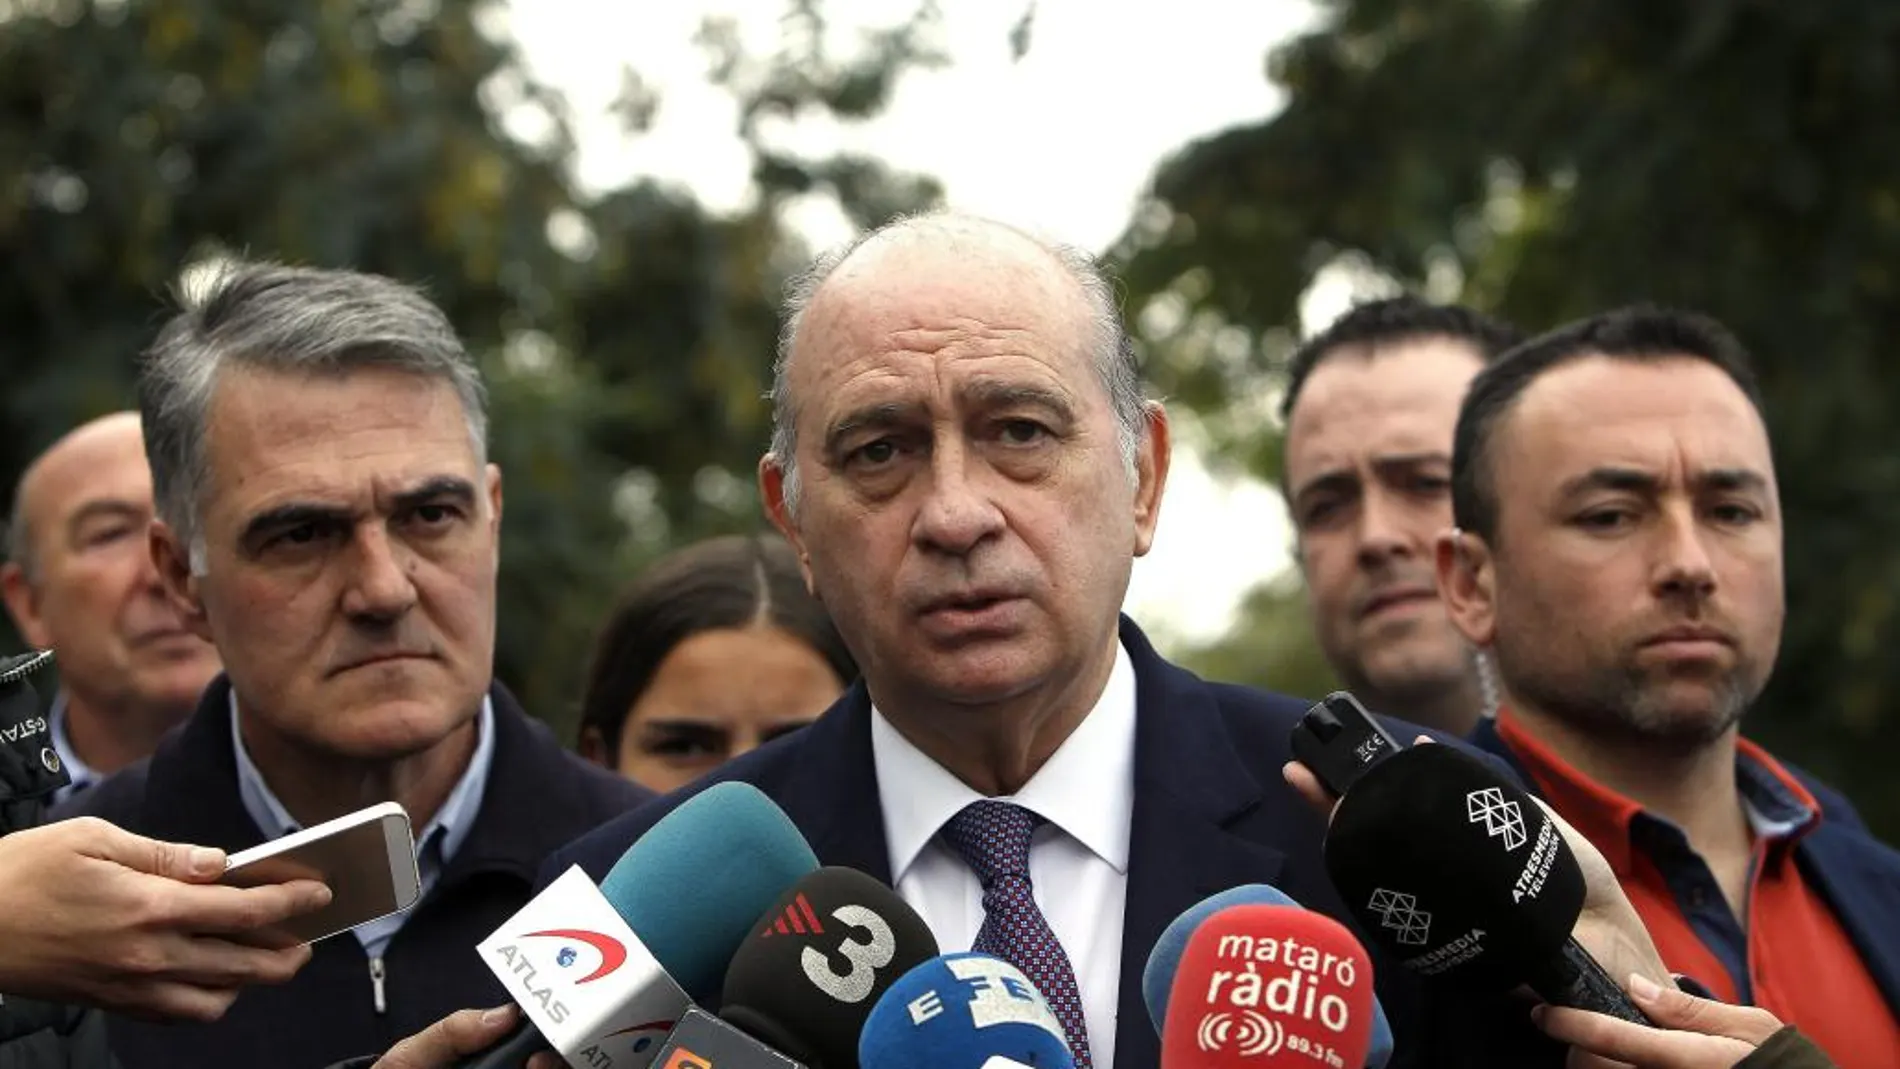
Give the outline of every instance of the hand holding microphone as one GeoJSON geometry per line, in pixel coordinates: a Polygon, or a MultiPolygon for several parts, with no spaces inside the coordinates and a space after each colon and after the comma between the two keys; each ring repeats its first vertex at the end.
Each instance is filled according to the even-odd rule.
{"type": "Polygon", "coordinates": [[[1650,1028],[1582,1010],[1540,1005],[1533,1011],[1539,1026],[1551,1037],[1572,1046],[1570,1069],[1782,1069],[1826,1069],[1833,1064],[1808,1040],[1764,1009],[1732,1005],[1696,997],[1678,989],[1659,987],[1641,976],[1632,976],[1629,989],[1632,996],[1658,1027],[1650,1028]]]}
{"type": "Polygon", "coordinates": [[[1641,1024],[1643,1016],[1600,963],[1606,961],[1618,976],[1636,972],[1670,983],[1654,944],[1600,853],[1552,812],[1476,759],[1449,747],[1423,744],[1404,749],[1349,694],[1337,693],[1313,708],[1293,735],[1294,751],[1314,767],[1289,764],[1286,779],[1312,803],[1332,811],[1325,852],[1330,876],[1362,921],[1413,969],[1470,987],[1498,989],[1525,984],[1548,1002],[1612,1014],[1641,1024]],[[1435,933],[1426,918],[1435,914],[1424,901],[1441,904],[1435,933]]]}
{"type": "MultiPolygon", "coordinates": [[[[1587,839],[1541,798],[1528,797],[1552,821],[1583,873],[1585,892],[1580,914],[1573,927],[1572,942],[1585,949],[1607,975],[1621,977],[1642,976],[1654,983],[1672,989],[1675,982],[1647,929],[1604,855],[1587,839]]],[[[1594,1006],[1574,1007],[1589,1010],[1594,1006]]]]}
{"type": "Polygon", "coordinates": [[[1410,969],[1476,990],[1504,990],[1524,984],[1553,1004],[1589,1009],[1645,1024],[1645,1018],[1597,960],[1601,953],[1622,976],[1636,970],[1668,978],[1652,942],[1601,855],[1578,836],[1579,847],[1591,861],[1589,878],[1569,840],[1575,833],[1546,808],[1477,760],[1451,747],[1423,744],[1404,749],[1349,695],[1340,693],[1315,707],[1294,732],[1294,750],[1315,768],[1288,767],[1287,780],[1311,797],[1320,778],[1343,796],[1333,808],[1324,851],[1330,877],[1357,915],[1410,969]]]}

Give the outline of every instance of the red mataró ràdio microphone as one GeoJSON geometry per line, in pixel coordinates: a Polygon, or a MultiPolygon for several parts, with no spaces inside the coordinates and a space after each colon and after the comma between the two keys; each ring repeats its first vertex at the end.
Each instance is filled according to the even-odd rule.
{"type": "Polygon", "coordinates": [[[1240,1069],[1361,1069],[1366,1063],[1373,1022],[1373,974],[1366,952],[1343,925],[1321,914],[1279,905],[1241,905],[1215,912],[1191,935],[1174,980],[1162,1036],[1161,1069],[1204,1069],[1229,1066],[1240,1069]]]}

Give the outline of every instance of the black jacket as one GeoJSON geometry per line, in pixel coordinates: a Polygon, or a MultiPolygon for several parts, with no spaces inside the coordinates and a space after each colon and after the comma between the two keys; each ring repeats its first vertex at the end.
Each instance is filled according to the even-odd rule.
{"type": "MultiPolygon", "coordinates": [[[[473,948],[529,899],[536,870],[551,853],[580,834],[652,797],[651,793],[564,750],[546,727],[528,717],[503,686],[491,689],[496,733],[493,765],[475,825],[428,895],[417,904],[384,953],[386,1013],[375,1010],[369,960],[359,942],[347,933],[317,943],[313,958],[288,985],[246,990],[217,1024],[152,1024],[110,1016],[110,1044],[124,1069],[219,1066],[321,1067],[390,1046],[455,1010],[501,1004],[508,998],[473,948]]],[[[237,851],[264,840],[241,803],[229,721],[229,682],[221,676],[208,687],[195,714],[149,758],[64,803],[57,815],[98,815],[139,834],[237,851]]]]}
{"type": "MultiPolygon", "coordinates": [[[[21,657],[0,657],[0,836],[41,824],[45,799],[68,781],[52,748],[47,722],[28,676],[50,662],[50,655],[32,654],[21,657]]],[[[0,1069],[110,1069],[114,1064],[108,1049],[105,1020],[99,1011],[0,995],[0,1069]]]]}

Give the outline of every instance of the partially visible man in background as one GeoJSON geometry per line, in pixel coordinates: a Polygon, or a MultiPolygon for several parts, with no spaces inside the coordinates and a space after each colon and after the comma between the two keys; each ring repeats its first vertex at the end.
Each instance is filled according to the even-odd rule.
{"type": "Polygon", "coordinates": [[[1436,535],[1451,525],[1450,473],[1453,430],[1465,389],[1483,367],[1520,339],[1516,329],[1463,307],[1433,305],[1410,295],[1360,304],[1295,351],[1282,410],[1286,426],[1283,487],[1297,539],[1296,557],[1305,581],[1314,629],[1327,659],[1346,686],[1373,709],[1457,734],[1468,732],[1492,705],[1485,662],[1448,622],[1431,567],[1436,535]]]}
{"type": "Polygon", "coordinates": [[[149,759],[76,798],[79,809],[153,838],[238,850],[387,800],[401,803],[412,821],[423,893],[413,908],[317,943],[310,961],[286,986],[246,990],[217,1024],[156,1026],[115,1016],[110,1025],[112,1049],[125,1068],[263,1065],[299,1069],[387,1048],[457,1007],[499,1003],[505,992],[471,949],[528,899],[537,867],[555,848],[652,794],[569,753],[492,678],[503,487],[500,469],[487,462],[485,394],[477,369],[442,312],[416,291],[383,277],[239,262],[220,268],[161,331],[140,373],[140,396],[159,513],[150,541],[161,579],[187,625],[217,646],[228,675],[212,681],[192,718],[149,759]]]}
{"type": "Polygon", "coordinates": [[[71,782],[54,797],[57,802],[151,753],[161,736],[188,715],[220,665],[212,645],[186,628],[178,611],[167,600],[152,562],[147,534],[153,514],[153,489],[137,412],[120,412],[88,422],[60,438],[27,468],[16,487],[7,533],[8,561],[0,567],[0,595],[24,639],[32,646],[56,651],[60,685],[49,715],[53,746],[71,782]]]}
{"type": "Polygon", "coordinates": [[[1437,576],[1451,618],[1469,640],[1492,651],[1504,700],[1495,719],[1479,725],[1472,739],[1505,759],[1605,856],[1671,969],[1692,976],[1723,1001],[1758,1005],[1808,1034],[1845,1069],[1893,1069],[1900,1046],[1900,854],[1872,838],[1845,800],[1821,783],[1791,770],[1739,734],[1740,720],[1764,689],[1778,652],[1784,615],[1781,507],[1762,401],[1742,345],[1706,316],[1635,306],[1571,324],[1515,349],[1472,382],[1457,424],[1452,484],[1457,526],[1436,547],[1437,576]]]}

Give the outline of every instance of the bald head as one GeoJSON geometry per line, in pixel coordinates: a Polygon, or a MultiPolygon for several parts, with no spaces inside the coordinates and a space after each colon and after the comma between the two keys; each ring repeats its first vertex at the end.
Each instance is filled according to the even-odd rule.
{"type": "MultiPolygon", "coordinates": [[[[145,462],[139,413],[124,410],[82,424],[59,439],[28,466],[15,489],[8,526],[8,559],[19,565],[29,579],[35,576],[45,526],[59,510],[57,499],[75,494],[102,471],[115,472],[134,466],[144,470],[145,462]]],[[[150,484],[149,475],[144,478],[144,496],[149,510],[150,484]]]]}
{"type": "Polygon", "coordinates": [[[1135,452],[1146,418],[1138,369],[1119,316],[1112,287],[1089,255],[996,221],[951,213],[935,213],[900,219],[820,258],[789,286],[774,373],[774,431],[770,457],[785,471],[785,502],[795,509],[800,485],[796,461],[798,395],[813,358],[800,355],[818,334],[834,340],[861,341],[870,333],[898,328],[907,320],[966,317],[971,309],[984,309],[1021,329],[1052,324],[1092,362],[1117,418],[1121,452],[1132,477],[1135,452]]]}
{"type": "Polygon", "coordinates": [[[190,633],[160,587],[148,540],[153,512],[153,489],[138,413],[120,412],[88,422],[59,439],[28,467],[14,493],[8,562],[0,568],[0,596],[28,644],[57,652],[67,703],[69,738],[87,765],[106,773],[149,752],[159,735],[187,713],[219,664],[210,646],[190,633]]]}

